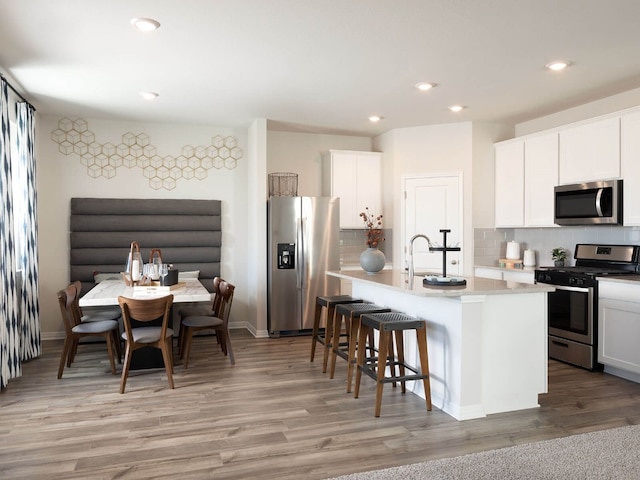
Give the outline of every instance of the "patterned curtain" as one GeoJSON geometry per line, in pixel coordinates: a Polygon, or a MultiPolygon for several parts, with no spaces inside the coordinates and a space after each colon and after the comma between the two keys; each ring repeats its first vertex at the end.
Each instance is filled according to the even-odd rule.
{"type": "Polygon", "coordinates": [[[16,104],[17,143],[18,157],[16,170],[20,171],[15,177],[17,185],[25,185],[19,193],[22,197],[18,203],[24,211],[15,211],[14,219],[18,238],[16,244],[20,247],[20,251],[16,252],[18,269],[22,271],[22,287],[20,293],[19,309],[20,315],[20,357],[22,361],[28,360],[37,357],[41,354],[41,346],[39,312],[38,279],[38,253],[36,172],[35,149],[35,127],[34,110],[32,106],[25,102],[16,104]]]}
{"type": "Polygon", "coordinates": [[[18,296],[16,280],[16,266],[14,253],[15,243],[13,221],[12,175],[9,113],[8,86],[4,79],[0,77],[0,167],[0,192],[2,204],[0,208],[0,247],[2,254],[0,261],[0,388],[4,389],[10,379],[21,375],[20,350],[20,327],[18,315],[18,296]]]}

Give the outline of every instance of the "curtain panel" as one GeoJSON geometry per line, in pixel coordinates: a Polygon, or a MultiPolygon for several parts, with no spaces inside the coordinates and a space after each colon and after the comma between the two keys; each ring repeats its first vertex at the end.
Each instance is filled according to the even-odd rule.
{"type": "Polygon", "coordinates": [[[0,79],[0,120],[1,132],[0,141],[0,160],[1,164],[0,181],[0,193],[2,197],[2,205],[0,209],[0,238],[2,257],[0,261],[0,316],[0,388],[5,388],[10,379],[21,375],[19,322],[18,315],[18,296],[16,280],[16,266],[14,254],[13,197],[9,110],[8,87],[5,79],[0,79]]]}
{"type": "Polygon", "coordinates": [[[16,104],[16,113],[18,164],[19,171],[17,185],[25,186],[19,193],[21,197],[20,201],[15,203],[20,204],[20,211],[14,210],[14,218],[20,251],[16,252],[18,269],[22,271],[22,282],[19,303],[20,325],[20,359],[24,361],[37,357],[41,354],[41,347],[39,311],[37,202],[36,181],[35,144],[35,124],[33,107],[25,102],[16,104]]]}
{"type": "Polygon", "coordinates": [[[22,374],[21,362],[39,356],[41,352],[38,289],[37,213],[35,167],[35,132],[33,107],[25,103],[16,104],[16,134],[18,158],[11,158],[11,144],[8,87],[5,78],[0,78],[0,193],[2,204],[0,208],[0,250],[2,254],[0,261],[0,389],[4,389],[10,380],[22,374]],[[18,281],[18,266],[22,274],[22,281],[18,281]],[[14,186],[20,189],[14,192],[14,186]],[[19,222],[14,224],[16,217],[19,222]]]}

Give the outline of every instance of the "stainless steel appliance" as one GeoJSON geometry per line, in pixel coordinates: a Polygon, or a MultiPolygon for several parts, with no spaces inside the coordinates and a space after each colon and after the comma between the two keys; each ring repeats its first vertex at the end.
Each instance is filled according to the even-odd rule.
{"type": "Polygon", "coordinates": [[[635,274],[639,273],[640,246],[623,245],[577,244],[574,255],[575,267],[542,267],[535,270],[536,282],[555,286],[556,291],[548,293],[549,357],[592,370],[598,370],[602,366],[597,361],[597,304],[598,276],[635,274]]]}
{"type": "Polygon", "coordinates": [[[340,291],[340,283],[338,278],[327,276],[324,271],[340,269],[339,236],[339,197],[295,197],[271,196],[268,203],[268,328],[270,336],[278,336],[282,334],[310,334],[313,327],[316,297],[323,295],[337,295],[340,291]]]}
{"type": "Polygon", "coordinates": [[[623,213],[622,209],[623,203],[622,180],[610,180],[608,181],[593,182],[578,184],[557,186],[554,190],[555,196],[555,224],[563,225],[623,224],[623,213]]]}

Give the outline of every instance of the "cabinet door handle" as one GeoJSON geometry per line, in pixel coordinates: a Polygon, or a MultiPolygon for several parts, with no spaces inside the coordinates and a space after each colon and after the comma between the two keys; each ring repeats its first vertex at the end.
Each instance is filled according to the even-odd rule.
{"type": "Polygon", "coordinates": [[[569,346],[569,344],[563,342],[555,341],[557,340],[552,340],[552,343],[555,345],[562,347],[568,348],[569,346]]]}

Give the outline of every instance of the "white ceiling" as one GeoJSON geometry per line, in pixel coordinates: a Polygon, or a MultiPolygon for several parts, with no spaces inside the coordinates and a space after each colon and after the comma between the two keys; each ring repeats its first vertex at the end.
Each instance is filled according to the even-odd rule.
{"type": "Polygon", "coordinates": [[[244,128],[257,118],[270,119],[269,128],[372,136],[395,128],[463,121],[518,123],[618,93],[640,87],[640,0],[0,0],[0,68],[42,113],[48,113],[140,121],[192,123],[244,128]],[[133,29],[128,20],[138,17],[155,17],[162,25],[156,32],[144,34],[133,29]],[[547,71],[543,65],[555,59],[567,59],[574,64],[561,74],[547,71]],[[421,80],[439,84],[431,92],[418,92],[413,85],[421,80]],[[137,93],[147,89],[161,94],[154,102],[143,101],[137,93]],[[457,102],[468,108],[455,115],[446,107],[457,102]],[[366,118],[375,113],[384,119],[373,125],[366,118]]]}

